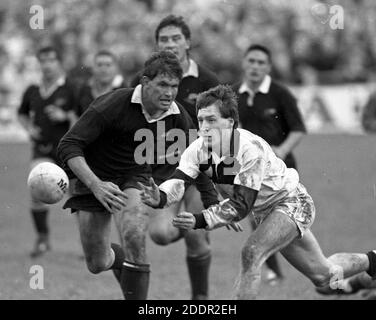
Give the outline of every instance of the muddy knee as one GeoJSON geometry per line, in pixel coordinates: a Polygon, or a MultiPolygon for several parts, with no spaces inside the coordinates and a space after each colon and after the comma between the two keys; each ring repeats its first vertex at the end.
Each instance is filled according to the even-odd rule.
{"type": "Polygon", "coordinates": [[[261,267],[265,255],[262,251],[257,245],[253,244],[251,245],[247,245],[242,248],[241,254],[242,268],[246,270],[252,268],[256,268],[261,267]]]}

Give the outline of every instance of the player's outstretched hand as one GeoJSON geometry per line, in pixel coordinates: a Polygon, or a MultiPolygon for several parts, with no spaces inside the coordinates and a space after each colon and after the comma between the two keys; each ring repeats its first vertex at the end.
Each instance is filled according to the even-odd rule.
{"type": "Polygon", "coordinates": [[[241,224],[237,222],[233,222],[227,225],[226,226],[227,229],[230,230],[232,229],[233,230],[237,232],[242,232],[243,230],[243,228],[241,224]]]}
{"type": "Polygon", "coordinates": [[[172,222],[175,227],[186,230],[190,230],[194,228],[196,223],[196,220],[193,214],[188,212],[184,212],[184,211],[177,214],[177,215],[173,220],[172,222]]]}
{"type": "Polygon", "coordinates": [[[110,213],[114,213],[117,211],[121,211],[126,205],[127,197],[125,193],[121,191],[119,187],[115,183],[109,182],[99,181],[92,189],[92,191],[95,196],[101,203],[110,213]]]}
{"type": "Polygon", "coordinates": [[[138,184],[141,189],[141,193],[140,194],[142,202],[147,205],[151,207],[156,208],[159,206],[160,202],[160,192],[159,188],[155,183],[152,177],[149,181],[150,185],[151,186],[146,186],[139,182],[138,183],[138,184]]]}

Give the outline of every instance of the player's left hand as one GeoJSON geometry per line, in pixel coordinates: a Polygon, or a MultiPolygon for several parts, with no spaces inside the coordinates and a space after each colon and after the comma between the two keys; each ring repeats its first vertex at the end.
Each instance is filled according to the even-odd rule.
{"type": "Polygon", "coordinates": [[[65,112],[60,108],[56,106],[51,104],[52,105],[48,105],[45,110],[47,114],[47,115],[52,121],[61,122],[67,121],[68,117],[67,118],[67,113],[65,112]]]}
{"type": "Polygon", "coordinates": [[[176,217],[174,218],[173,219],[172,223],[175,227],[186,230],[190,230],[194,228],[196,223],[196,220],[193,214],[188,212],[183,211],[183,212],[178,213],[176,217]]]}

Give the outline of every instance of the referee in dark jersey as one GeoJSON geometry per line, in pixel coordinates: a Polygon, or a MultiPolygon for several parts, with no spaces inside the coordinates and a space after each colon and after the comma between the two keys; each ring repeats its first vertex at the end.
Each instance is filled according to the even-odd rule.
{"type": "MultiPolygon", "coordinates": [[[[38,50],[37,57],[41,66],[42,76],[40,85],[32,85],[27,88],[23,96],[21,104],[18,111],[19,121],[28,132],[32,143],[32,156],[31,169],[39,163],[47,161],[60,164],[56,154],[56,149],[60,139],[68,130],[71,124],[74,120],[74,110],[75,100],[74,89],[72,85],[68,83],[61,65],[61,60],[58,51],[52,47],[45,47],[38,50]]],[[[37,257],[43,254],[50,249],[48,218],[48,206],[40,202],[35,199],[31,199],[31,211],[32,217],[37,234],[37,238],[31,257],[37,257]]]]}
{"type": "MultiPolygon", "coordinates": [[[[217,86],[219,82],[216,75],[205,67],[197,63],[190,57],[189,52],[191,44],[191,32],[189,27],[181,16],[169,15],[160,21],[155,31],[155,39],[158,50],[167,50],[172,52],[178,57],[183,73],[183,77],[180,82],[176,101],[182,105],[191,117],[196,129],[198,129],[198,124],[196,112],[196,99],[198,94],[211,88],[217,86]]],[[[185,240],[187,248],[187,255],[186,259],[191,285],[193,300],[204,300],[208,298],[208,294],[209,286],[208,282],[211,259],[211,253],[209,243],[209,234],[205,231],[201,230],[197,232],[185,234],[185,240]]],[[[166,215],[160,215],[159,222],[156,217],[151,223],[149,230],[151,237],[156,243],[170,243],[172,238],[166,239],[165,224],[164,222],[166,215]]],[[[200,210],[200,206],[194,206],[198,203],[195,198],[198,193],[196,189],[189,197],[188,193],[183,200],[185,206],[194,211],[200,210]]],[[[203,190],[207,184],[205,176],[201,175],[195,183],[199,191],[207,191],[200,194],[208,194],[207,190],[203,190]]],[[[137,74],[131,82],[131,86],[134,87],[140,83],[140,74],[137,74]]],[[[208,199],[201,199],[205,202],[208,199]]]]}
{"type": "MultiPolygon", "coordinates": [[[[238,98],[239,118],[241,127],[250,131],[266,140],[272,147],[276,155],[284,161],[287,167],[296,168],[296,162],[292,152],[301,140],[306,131],[304,123],[295,98],[286,87],[271,79],[269,74],[271,70],[271,53],[268,48],[258,44],[254,44],[249,46],[245,52],[242,63],[243,73],[243,81],[233,86],[234,91],[238,94],[238,98]]],[[[283,277],[276,257],[273,255],[265,262],[272,271],[267,274],[267,279],[272,283],[279,278],[283,277]]]]}

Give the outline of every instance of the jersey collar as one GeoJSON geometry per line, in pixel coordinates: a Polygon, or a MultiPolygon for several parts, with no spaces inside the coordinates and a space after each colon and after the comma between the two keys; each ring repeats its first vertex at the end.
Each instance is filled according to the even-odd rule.
{"type": "MultiPolygon", "coordinates": [[[[256,93],[259,92],[265,94],[266,94],[269,92],[271,83],[271,79],[270,75],[266,75],[263,80],[258,89],[256,93]]],[[[254,94],[253,90],[249,88],[248,84],[244,81],[241,85],[238,91],[241,94],[246,92],[253,95],[254,94]]]]}
{"type": "Polygon", "coordinates": [[[54,93],[59,87],[63,86],[66,82],[65,74],[56,80],[54,84],[47,89],[44,86],[42,81],[40,82],[39,89],[40,94],[43,99],[46,99],[54,93]]]}
{"type": "Polygon", "coordinates": [[[189,68],[186,73],[183,74],[183,78],[191,76],[197,78],[199,77],[198,65],[197,64],[194,60],[190,59],[189,60],[189,68]]]}

